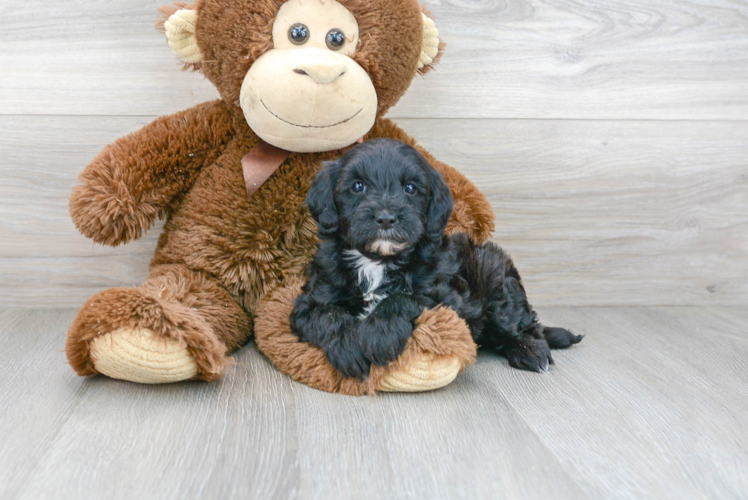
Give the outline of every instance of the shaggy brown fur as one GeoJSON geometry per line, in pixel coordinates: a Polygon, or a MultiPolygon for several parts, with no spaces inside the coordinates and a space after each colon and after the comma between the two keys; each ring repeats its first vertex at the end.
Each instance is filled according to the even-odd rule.
{"type": "MultiPolygon", "coordinates": [[[[160,216],[168,217],[146,282],[138,288],[117,288],[101,292],[86,302],[68,332],[67,349],[69,362],[81,376],[95,373],[87,348],[93,337],[126,326],[148,328],[162,335],[185,340],[198,363],[200,379],[214,380],[222,374],[226,355],[250,339],[256,312],[264,297],[282,283],[302,275],[317,244],[315,224],[302,203],[321,162],[337,157],[341,152],[292,154],[251,198],[247,197],[240,161],[259,141],[249,128],[236,102],[244,75],[252,61],[267,47],[272,19],[280,4],[279,0],[203,0],[198,3],[198,38],[206,58],[201,69],[220,90],[223,100],[202,104],[186,111],[162,118],[108,146],[85,168],[69,200],[72,218],[82,233],[100,243],[116,245],[136,239],[160,216]]],[[[340,0],[357,18],[364,43],[357,57],[372,76],[377,89],[381,113],[396,103],[414,76],[420,45],[421,22],[419,5],[412,0],[340,0]]],[[[485,197],[458,171],[438,161],[418,146],[419,151],[443,174],[455,197],[455,210],[447,231],[465,231],[478,242],[487,241],[493,228],[493,214],[485,197]]],[[[365,138],[390,137],[415,145],[415,141],[387,119],[379,118],[365,138]]],[[[272,338],[288,343],[270,331],[262,347],[275,364],[274,353],[285,359],[284,348],[272,348],[272,338]]],[[[306,356],[310,380],[330,378],[313,373],[329,369],[306,356]]],[[[431,352],[439,351],[438,336],[448,346],[450,333],[435,328],[431,352]]],[[[345,389],[347,382],[340,382],[340,391],[359,393],[377,389],[345,389]]]]}

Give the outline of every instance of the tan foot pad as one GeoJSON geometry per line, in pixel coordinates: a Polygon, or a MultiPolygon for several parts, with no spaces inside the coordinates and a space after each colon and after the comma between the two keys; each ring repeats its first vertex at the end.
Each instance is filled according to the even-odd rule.
{"type": "Polygon", "coordinates": [[[384,376],[380,390],[387,392],[420,392],[438,389],[450,384],[458,375],[462,367],[460,360],[454,357],[435,358],[434,353],[425,353],[421,359],[411,361],[406,370],[393,371],[384,376]]]}
{"type": "Polygon", "coordinates": [[[90,345],[90,352],[96,371],[112,378],[148,384],[176,382],[191,379],[197,375],[198,367],[185,342],[163,337],[146,328],[122,328],[95,338],[90,345]]]}

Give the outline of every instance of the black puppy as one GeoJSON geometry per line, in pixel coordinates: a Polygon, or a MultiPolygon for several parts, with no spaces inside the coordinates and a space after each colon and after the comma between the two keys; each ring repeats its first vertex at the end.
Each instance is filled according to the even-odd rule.
{"type": "Polygon", "coordinates": [[[363,379],[368,375],[371,364],[385,365],[400,355],[414,327],[414,321],[424,310],[442,304],[450,306],[466,321],[477,344],[504,354],[512,367],[543,372],[553,363],[549,348],[567,348],[583,339],[562,328],[542,327],[528,302],[518,273],[508,255],[491,242],[478,247],[464,234],[447,237],[444,232],[453,208],[452,195],[442,176],[413,148],[397,140],[379,139],[366,142],[348,151],[337,161],[325,163],[305,199],[317,224],[321,242],[308,272],[308,281],[296,302],[291,318],[292,329],[302,339],[324,350],[332,366],[345,376],[363,379]]]}

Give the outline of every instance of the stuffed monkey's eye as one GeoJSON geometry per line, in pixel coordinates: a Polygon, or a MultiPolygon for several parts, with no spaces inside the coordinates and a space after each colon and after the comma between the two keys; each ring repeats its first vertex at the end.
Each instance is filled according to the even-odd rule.
{"type": "Polygon", "coordinates": [[[332,50],[339,50],[343,45],[345,41],[345,36],[341,30],[334,28],[327,33],[326,38],[326,43],[328,47],[332,50]]]}
{"type": "Polygon", "coordinates": [[[404,188],[405,193],[410,194],[412,194],[411,195],[416,193],[416,189],[414,185],[411,183],[409,183],[405,185],[404,188]]]}
{"type": "Polygon", "coordinates": [[[300,45],[305,44],[309,37],[309,31],[305,24],[297,23],[292,25],[289,29],[288,34],[289,39],[292,43],[296,45],[300,45]]]}
{"type": "Polygon", "coordinates": [[[361,182],[355,182],[351,190],[355,193],[361,193],[365,191],[365,185],[361,182]]]}

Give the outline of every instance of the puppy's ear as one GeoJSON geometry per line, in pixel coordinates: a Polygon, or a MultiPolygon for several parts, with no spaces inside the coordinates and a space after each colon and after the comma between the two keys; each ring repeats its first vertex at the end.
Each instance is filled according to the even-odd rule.
{"type": "Polygon", "coordinates": [[[334,194],[341,166],[340,160],[323,163],[306,197],[306,203],[309,207],[312,216],[317,223],[320,234],[327,235],[334,233],[338,228],[338,213],[335,201],[334,194]]]}
{"type": "Polygon", "coordinates": [[[440,238],[444,232],[453,210],[453,198],[450,190],[440,173],[435,170],[431,165],[426,162],[425,169],[429,177],[430,191],[430,200],[427,215],[426,231],[429,237],[436,238],[440,238]]]}

